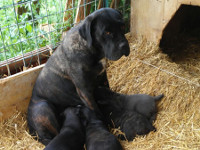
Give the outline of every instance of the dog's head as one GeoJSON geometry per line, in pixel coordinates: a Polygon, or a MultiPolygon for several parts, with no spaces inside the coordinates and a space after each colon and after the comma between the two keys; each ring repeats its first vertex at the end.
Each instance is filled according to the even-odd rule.
{"type": "Polygon", "coordinates": [[[128,56],[130,52],[130,48],[127,40],[124,35],[124,28],[125,28],[123,19],[122,18],[122,14],[118,11],[114,9],[108,8],[102,8],[89,15],[83,22],[83,23],[79,30],[80,35],[87,41],[89,48],[93,47],[101,52],[98,54],[111,60],[116,60],[120,59],[123,55],[128,56]]]}

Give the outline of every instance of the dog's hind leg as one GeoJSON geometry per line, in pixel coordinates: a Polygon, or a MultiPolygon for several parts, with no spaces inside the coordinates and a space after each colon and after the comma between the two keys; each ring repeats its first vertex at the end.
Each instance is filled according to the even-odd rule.
{"type": "Polygon", "coordinates": [[[55,113],[54,110],[54,106],[53,106],[47,103],[49,102],[43,101],[39,101],[41,102],[34,103],[30,103],[28,110],[28,115],[27,117],[28,121],[28,125],[30,133],[34,135],[38,135],[39,139],[39,141],[45,145],[46,145],[58,134],[60,129],[59,124],[56,118],[57,118],[55,113]]]}

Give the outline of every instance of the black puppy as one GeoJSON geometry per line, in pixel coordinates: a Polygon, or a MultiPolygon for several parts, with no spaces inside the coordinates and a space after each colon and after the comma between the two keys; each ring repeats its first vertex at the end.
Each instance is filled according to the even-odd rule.
{"type": "MultiPolygon", "coordinates": [[[[139,106],[138,107],[137,102],[131,103],[131,100],[135,101],[133,100],[139,101],[140,96],[136,95],[137,100],[136,98],[135,100],[135,95],[125,95],[113,92],[107,88],[104,88],[100,87],[95,90],[95,97],[99,106],[100,109],[104,115],[106,119],[107,124],[108,124],[112,127],[116,128],[120,127],[120,130],[124,132],[126,137],[129,141],[133,140],[133,139],[137,134],[140,135],[148,134],[151,131],[156,131],[155,127],[153,127],[152,122],[152,117],[155,117],[156,113],[155,107],[153,107],[152,106],[154,106],[155,101],[151,101],[152,104],[151,107],[145,106],[148,105],[150,103],[146,102],[146,105],[144,100],[152,100],[152,97],[148,96],[141,95],[141,100],[143,103],[138,102],[139,106]],[[146,113],[147,111],[140,110],[141,106],[146,107],[148,111],[147,115],[146,113]],[[152,114],[152,116],[148,116],[148,114],[152,114]],[[149,109],[150,107],[154,108],[155,109],[149,109]],[[142,98],[145,97],[145,99],[142,98]]],[[[160,95],[158,98],[161,97],[160,95]]]]}
{"type": "Polygon", "coordinates": [[[151,131],[155,131],[156,130],[155,128],[148,119],[144,116],[134,111],[124,111],[126,112],[115,113],[117,114],[112,113],[110,114],[110,118],[114,124],[114,126],[118,128],[118,126],[123,133],[124,131],[125,137],[122,134],[120,137],[122,140],[127,139],[128,141],[132,141],[135,137],[137,135],[143,135],[147,134],[151,131]]]}
{"type": "Polygon", "coordinates": [[[122,148],[119,142],[115,136],[109,132],[104,123],[96,117],[94,111],[87,109],[89,108],[83,107],[82,111],[83,113],[82,119],[84,123],[86,126],[86,149],[89,150],[122,150],[122,148]]]}
{"type": "Polygon", "coordinates": [[[110,107],[115,106],[117,110],[122,109],[133,111],[135,111],[143,115],[152,122],[156,119],[157,109],[156,102],[162,99],[164,95],[162,94],[154,97],[149,95],[143,94],[126,95],[117,93],[112,91],[109,89],[105,87],[98,87],[95,91],[95,97],[99,104],[104,104],[106,103],[111,105],[107,107],[110,107]]]}
{"type": "Polygon", "coordinates": [[[48,60],[45,66],[39,75],[34,86],[28,110],[28,117],[27,115],[29,129],[31,134],[37,134],[39,136],[39,140],[44,144],[48,144],[51,139],[59,133],[61,123],[57,115],[64,110],[67,106],[85,105],[96,112],[100,112],[94,98],[94,89],[99,82],[97,82],[98,76],[101,72],[103,68],[101,61],[105,57],[111,60],[117,60],[124,55],[128,57],[130,50],[128,42],[124,35],[124,24],[121,13],[116,10],[108,8],[104,8],[96,11],[87,17],[79,24],[67,32],[67,33],[62,43],[48,60]]]}
{"type": "Polygon", "coordinates": [[[74,108],[70,107],[72,108],[67,108],[63,113],[65,118],[61,129],[59,134],[48,144],[44,150],[82,150],[84,149],[85,137],[85,131],[82,125],[78,115],[79,115],[79,112],[80,108],[74,108]]]}

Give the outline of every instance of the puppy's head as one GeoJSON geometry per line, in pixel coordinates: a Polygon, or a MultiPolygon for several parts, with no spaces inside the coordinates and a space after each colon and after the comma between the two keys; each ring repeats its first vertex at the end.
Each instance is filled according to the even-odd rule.
{"type": "Polygon", "coordinates": [[[146,117],[138,113],[133,111],[134,112],[128,112],[124,113],[122,117],[123,117],[122,119],[123,121],[121,125],[121,129],[125,134],[128,141],[132,141],[135,137],[137,135],[143,135],[147,134],[152,131],[156,131],[156,129],[146,117]]]}
{"type": "Polygon", "coordinates": [[[125,28],[123,19],[122,18],[122,14],[118,11],[114,9],[108,8],[103,8],[96,11],[87,17],[86,18],[83,23],[79,30],[80,35],[87,41],[88,45],[89,48],[93,47],[98,50],[99,50],[101,56],[105,57],[111,60],[116,60],[120,59],[123,55],[128,56],[130,52],[130,48],[127,40],[124,35],[124,28],[125,28]]]}
{"type": "Polygon", "coordinates": [[[97,117],[94,111],[89,109],[89,108],[83,106],[80,112],[82,112],[80,114],[80,118],[82,122],[83,125],[87,127],[89,124],[102,124],[102,121],[99,119],[97,117]]]}
{"type": "Polygon", "coordinates": [[[145,116],[153,122],[156,118],[157,110],[157,106],[156,102],[160,101],[163,97],[164,95],[162,94],[154,97],[146,94],[137,94],[133,95],[129,95],[125,97],[125,108],[130,110],[134,110],[145,116]]]}
{"type": "Polygon", "coordinates": [[[75,122],[79,123],[80,108],[78,107],[69,107],[67,108],[66,108],[62,114],[61,114],[63,118],[64,116],[64,125],[68,125],[70,120],[71,122],[75,123],[75,122]]]}

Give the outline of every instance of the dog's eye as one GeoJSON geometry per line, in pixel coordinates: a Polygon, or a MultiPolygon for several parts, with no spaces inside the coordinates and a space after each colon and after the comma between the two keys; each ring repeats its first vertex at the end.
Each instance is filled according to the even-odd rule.
{"type": "Polygon", "coordinates": [[[113,33],[108,31],[105,31],[104,33],[107,38],[113,38],[113,33]]]}
{"type": "Polygon", "coordinates": [[[105,32],[106,35],[111,35],[111,32],[107,32],[109,31],[105,32]]]}

